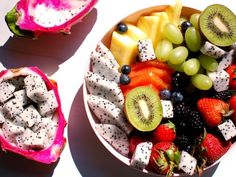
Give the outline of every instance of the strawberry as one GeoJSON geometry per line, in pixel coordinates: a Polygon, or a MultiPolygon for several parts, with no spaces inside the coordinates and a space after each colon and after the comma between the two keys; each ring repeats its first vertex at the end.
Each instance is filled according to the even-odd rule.
{"type": "Polygon", "coordinates": [[[218,99],[208,98],[203,98],[197,101],[197,107],[203,118],[207,126],[208,125],[210,127],[215,127],[221,123],[224,115],[229,112],[229,105],[223,101],[218,99]]]}
{"type": "Polygon", "coordinates": [[[154,131],[152,135],[152,139],[154,144],[158,142],[172,142],[174,141],[176,137],[175,126],[172,122],[169,121],[169,123],[162,124],[157,127],[154,131]]]}
{"type": "Polygon", "coordinates": [[[232,89],[236,89],[236,64],[233,64],[227,68],[226,71],[229,75],[230,78],[228,79],[230,79],[229,84],[230,88],[232,89]]]}
{"type": "Polygon", "coordinates": [[[231,109],[234,111],[232,115],[232,120],[236,125],[236,95],[234,96],[232,96],[229,101],[230,106],[230,110],[231,109]]]}
{"type": "Polygon", "coordinates": [[[228,150],[232,144],[230,141],[226,142],[227,141],[222,141],[221,139],[214,135],[209,133],[207,133],[200,146],[203,151],[203,157],[207,159],[207,163],[210,164],[214,163],[216,161],[222,157],[228,150]]]}
{"type": "Polygon", "coordinates": [[[174,168],[177,167],[178,161],[179,163],[180,153],[178,149],[173,142],[159,142],[154,145],[152,149],[151,155],[148,166],[151,170],[155,171],[160,174],[164,174],[168,176],[171,176],[171,174],[174,168]]]}
{"type": "Polygon", "coordinates": [[[137,135],[134,135],[130,137],[129,142],[129,155],[132,156],[132,154],[133,154],[135,150],[137,145],[140,143],[144,142],[143,138],[137,135]]]}

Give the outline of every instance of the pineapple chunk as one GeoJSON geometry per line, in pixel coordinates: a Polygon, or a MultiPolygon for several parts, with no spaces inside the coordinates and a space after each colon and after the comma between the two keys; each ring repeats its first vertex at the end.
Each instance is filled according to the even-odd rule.
{"type": "Polygon", "coordinates": [[[147,37],[147,35],[140,29],[136,26],[131,24],[127,24],[128,28],[128,31],[125,33],[123,34],[128,36],[130,37],[134,40],[136,41],[146,39],[147,37]]]}
{"type": "Polygon", "coordinates": [[[137,23],[137,27],[141,29],[148,37],[149,38],[152,40],[153,46],[155,48],[157,44],[159,32],[160,28],[159,30],[160,17],[158,16],[141,16],[138,21],[137,23]]]}
{"type": "Polygon", "coordinates": [[[114,31],[112,34],[111,44],[110,45],[110,49],[118,63],[121,67],[124,65],[130,65],[135,62],[137,55],[138,52],[137,47],[137,41],[133,40],[133,39],[126,35],[120,34],[118,32],[114,31]]]}
{"type": "Polygon", "coordinates": [[[165,11],[167,12],[169,18],[169,22],[175,24],[177,26],[178,26],[180,17],[181,16],[182,6],[181,0],[176,0],[176,3],[174,5],[170,5],[168,8],[167,7],[165,11]]]}

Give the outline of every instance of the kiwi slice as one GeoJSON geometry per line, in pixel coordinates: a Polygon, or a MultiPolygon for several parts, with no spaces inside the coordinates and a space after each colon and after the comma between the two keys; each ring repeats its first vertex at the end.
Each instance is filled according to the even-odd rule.
{"type": "Polygon", "coordinates": [[[199,20],[199,25],[202,32],[207,39],[212,43],[218,46],[229,46],[236,42],[236,17],[234,13],[231,10],[224,6],[219,4],[215,4],[207,7],[201,14],[199,20]]]}
{"type": "Polygon", "coordinates": [[[157,92],[152,88],[148,86],[141,86],[135,88],[128,92],[125,99],[125,111],[127,118],[132,125],[137,129],[140,131],[151,131],[155,129],[160,123],[162,119],[162,108],[160,99],[157,92]]]}

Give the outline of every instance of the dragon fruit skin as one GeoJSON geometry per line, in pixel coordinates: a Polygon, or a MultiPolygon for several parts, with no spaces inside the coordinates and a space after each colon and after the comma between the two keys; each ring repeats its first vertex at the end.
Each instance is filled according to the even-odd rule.
{"type": "Polygon", "coordinates": [[[49,80],[45,74],[36,67],[26,67],[22,68],[16,69],[3,70],[0,74],[0,82],[7,80],[14,77],[23,75],[36,74],[40,75],[45,82],[48,89],[53,91],[55,94],[58,103],[58,107],[54,115],[58,117],[58,128],[54,139],[51,145],[47,148],[38,151],[22,149],[18,147],[13,145],[7,141],[1,133],[0,132],[0,137],[1,147],[3,151],[10,151],[16,153],[25,157],[29,159],[37,161],[42,163],[49,164],[56,161],[59,157],[63,149],[66,142],[66,139],[63,137],[64,129],[67,123],[66,123],[61,107],[61,102],[59,96],[58,90],[55,84],[49,80]]]}
{"type": "MultiPolygon", "coordinates": [[[[15,18],[17,18],[16,25],[20,30],[33,32],[35,37],[44,32],[56,33],[61,32],[68,34],[70,33],[71,26],[77,23],[83,19],[94,7],[98,0],[79,0],[81,1],[75,0],[20,0],[13,9],[15,13],[15,18]]],[[[8,24],[7,16],[13,15],[10,11],[9,13],[11,13],[6,15],[6,20],[8,24]]],[[[10,29],[10,25],[8,23],[9,27],[10,29]]],[[[14,30],[11,31],[14,33],[14,30]]]]}

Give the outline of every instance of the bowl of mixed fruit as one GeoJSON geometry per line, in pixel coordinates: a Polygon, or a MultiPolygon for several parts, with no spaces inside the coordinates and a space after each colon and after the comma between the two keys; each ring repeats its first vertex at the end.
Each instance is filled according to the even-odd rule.
{"type": "Polygon", "coordinates": [[[236,16],[231,10],[223,5],[217,4],[210,5],[202,11],[183,6],[179,1],[174,5],[165,5],[152,7],[141,10],[121,20],[108,31],[96,48],[92,51],[85,77],[84,86],[84,98],[86,111],[93,130],[102,143],[113,155],[126,164],[147,173],[170,176],[201,174],[205,170],[217,164],[234,145],[236,133],[236,98],[235,94],[236,86],[236,65],[235,61],[236,41],[236,16]]]}

